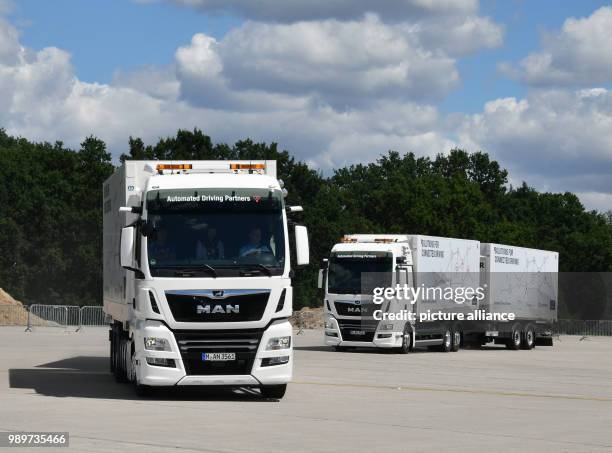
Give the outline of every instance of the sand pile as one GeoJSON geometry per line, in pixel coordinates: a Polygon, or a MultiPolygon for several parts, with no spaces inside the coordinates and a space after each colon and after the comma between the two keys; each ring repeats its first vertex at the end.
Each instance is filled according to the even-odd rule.
{"type": "Polygon", "coordinates": [[[17,301],[9,294],[0,287],[0,326],[19,325],[27,325],[27,311],[21,302],[17,301]]]}
{"type": "Polygon", "coordinates": [[[294,312],[293,316],[290,319],[290,321],[294,327],[298,328],[307,329],[322,329],[324,325],[324,314],[323,307],[312,308],[308,307],[303,307],[300,311],[294,312]]]}

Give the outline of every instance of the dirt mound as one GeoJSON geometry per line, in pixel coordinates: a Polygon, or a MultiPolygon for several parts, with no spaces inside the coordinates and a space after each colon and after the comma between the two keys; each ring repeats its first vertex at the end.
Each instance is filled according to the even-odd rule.
{"type": "Polygon", "coordinates": [[[9,294],[1,288],[0,289],[0,305],[16,305],[21,306],[24,305],[20,302],[16,300],[9,294]]]}
{"type": "Polygon", "coordinates": [[[27,323],[27,319],[28,315],[27,310],[20,301],[18,301],[0,287],[0,326],[21,325],[25,326],[27,323]]]}
{"type": "Polygon", "coordinates": [[[307,329],[322,329],[324,325],[324,314],[323,307],[309,308],[311,307],[305,307],[300,310],[294,313],[290,320],[291,324],[296,328],[307,329]]]}

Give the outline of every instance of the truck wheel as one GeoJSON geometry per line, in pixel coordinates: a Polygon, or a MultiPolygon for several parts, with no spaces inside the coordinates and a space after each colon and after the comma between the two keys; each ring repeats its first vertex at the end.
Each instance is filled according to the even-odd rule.
{"type": "Polygon", "coordinates": [[[532,326],[528,326],[524,332],[523,332],[521,344],[521,348],[526,350],[530,350],[534,348],[535,344],[535,332],[532,326]]]}
{"type": "Polygon", "coordinates": [[[512,329],[511,335],[509,339],[507,339],[506,344],[507,349],[513,350],[517,350],[520,348],[521,344],[521,339],[522,335],[521,334],[520,325],[514,325],[512,329]]]}
{"type": "Polygon", "coordinates": [[[454,328],[452,334],[452,343],[451,348],[452,352],[456,352],[460,349],[461,343],[461,332],[459,328],[454,328]]]}
{"type": "Polygon", "coordinates": [[[126,352],[127,348],[125,338],[124,340],[121,330],[120,332],[116,327],[115,332],[115,363],[115,367],[114,374],[116,382],[123,383],[127,382],[126,357],[126,352]]]}
{"type": "Polygon", "coordinates": [[[260,391],[262,395],[266,398],[277,399],[282,399],[286,392],[287,384],[283,384],[279,385],[262,386],[260,391]]]}
{"type": "Polygon", "coordinates": [[[406,326],[403,333],[402,338],[402,344],[398,349],[397,347],[397,352],[401,354],[405,354],[409,353],[412,348],[412,333],[411,329],[407,326],[406,326]]]}
{"type": "Polygon", "coordinates": [[[447,328],[444,332],[442,339],[443,341],[439,349],[443,352],[450,352],[452,348],[452,335],[451,330],[447,328]]]}

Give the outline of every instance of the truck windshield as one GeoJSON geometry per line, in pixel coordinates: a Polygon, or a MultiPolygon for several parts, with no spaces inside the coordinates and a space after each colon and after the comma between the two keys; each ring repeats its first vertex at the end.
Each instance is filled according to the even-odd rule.
{"type": "Polygon", "coordinates": [[[148,234],[147,239],[148,264],[152,276],[222,276],[259,274],[282,275],[285,261],[285,230],[283,220],[283,199],[280,191],[264,189],[184,189],[149,191],[146,201],[148,234]]]}
{"type": "Polygon", "coordinates": [[[363,294],[366,287],[380,286],[382,287],[391,286],[392,272],[392,255],[384,253],[373,254],[355,253],[349,254],[332,254],[330,261],[328,275],[328,293],[339,294],[363,294]]]}

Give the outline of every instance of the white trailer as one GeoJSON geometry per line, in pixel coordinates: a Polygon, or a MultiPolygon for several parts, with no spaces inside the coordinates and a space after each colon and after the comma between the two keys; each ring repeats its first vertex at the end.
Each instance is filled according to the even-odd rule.
{"type": "Polygon", "coordinates": [[[154,386],[257,386],[265,396],[281,398],[292,375],[292,329],[288,319],[292,312],[291,267],[308,264],[308,239],[305,226],[294,226],[295,259],[291,260],[288,214],[302,208],[285,206],[283,183],[276,178],[276,161],[126,161],[103,185],[103,217],[104,311],[114,320],[109,333],[111,369],[118,381],[132,381],[140,393],[154,386]]]}
{"type": "Polygon", "coordinates": [[[393,348],[404,353],[415,347],[423,346],[456,352],[462,344],[469,343],[481,345],[487,342],[505,343],[511,350],[517,347],[532,348],[539,337],[541,344],[551,343],[551,323],[556,317],[558,254],[515,247],[513,252],[502,251],[499,245],[481,244],[477,241],[419,235],[345,235],[342,242],[333,246],[329,259],[324,260],[319,279],[319,286],[325,290],[325,343],[340,350],[352,347],[393,348]],[[513,273],[504,272],[502,261],[515,262],[498,258],[490,265],[489,252],[521,254],[519,269],[512,263],[513,273]],[[376,286],[391,288],[383,304],[376,304],[376,286]],[[404,288],[414,288],[411,297],[407,297],[404,288]],[[508,286],[513,289],[508,295],[508,286]]]}
{"type": "Polygon", "coordinates": [[[504,343],[511,349],[525,348],[532,349],[536,343],[544,345],[552,345],[552,323],[557,320],[558,298],[558,275],[559,257],[557,252],[547,251],[493,243],[482,243],[481,248],[481,284],[486,290],[486,296],[480,304],[481,308],[488,313],[513,313],[515,317],[514,321],[504,322],[491,321],[480,323],[481,344],[492,339],[497,343],[504,343]]]}

